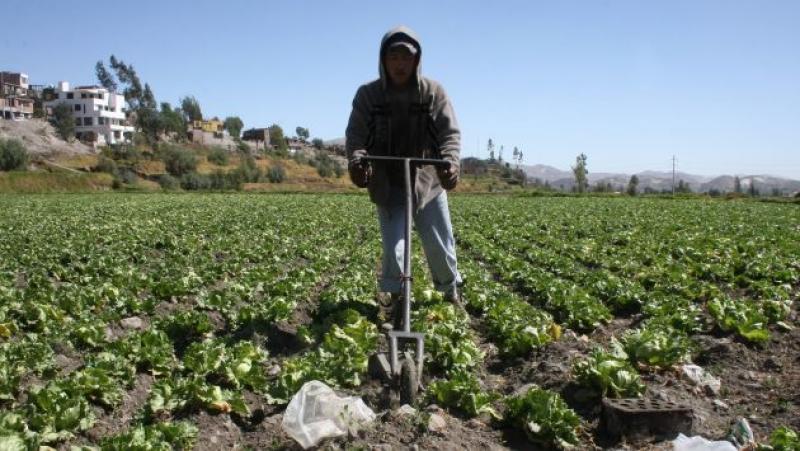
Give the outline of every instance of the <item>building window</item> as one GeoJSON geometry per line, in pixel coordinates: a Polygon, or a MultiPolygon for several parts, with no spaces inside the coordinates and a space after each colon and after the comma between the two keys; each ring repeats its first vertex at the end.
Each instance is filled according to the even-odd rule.
{"type": "Polygon", "coordinates": [[[86,93],[81,93],[81,98],[86,98],[86,93]]]}
{"type": "Polygon", "coordinates": [[[82,124],[81,118],[77,117],[75,119],[75,125],[77,126],[81,126],[82,124]]]}
{"type": "Polygon", "coordinates": [[[92,124],[92,118],[90,117],[85,117],[84,120],[84,125],[87,126],[91,126],[92,124]]]}
{"type": "Polygon", "coordinates": [[[74,106],[74,110],[76,111],[80,111],[81,109],[81,108],[80,104],[75,104],[74,106]]]}
{"type": "Polygon", "coordinates": [[[67,92],[66,97],[68,99],[73,99],[74,97],[74,93],[70,93],[72,92],[68,93],[67,92]]]}
{"type": "Polygon", "coordinates": [[[114,138],[116,139],[120,139],[120,131],[114,131],[114,138]]]}

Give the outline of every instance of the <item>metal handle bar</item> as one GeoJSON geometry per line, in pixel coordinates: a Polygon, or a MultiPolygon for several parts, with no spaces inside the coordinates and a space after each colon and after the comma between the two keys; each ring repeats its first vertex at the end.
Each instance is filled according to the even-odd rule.
{"type": "Polygon", "coordinates": [[[451,166],[451,162],[439,159],[421,158],[403,157],[381,156],[374,156],[369,155],[360,157],[360,161],[403,161],[408,160],[410,163],[418,166],[429,165],[445,168],[449,168],[451,166]]]}

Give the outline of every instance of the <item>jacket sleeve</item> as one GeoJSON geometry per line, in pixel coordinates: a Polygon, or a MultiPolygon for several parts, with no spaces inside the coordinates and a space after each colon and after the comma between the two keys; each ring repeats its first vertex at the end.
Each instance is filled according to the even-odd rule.
{"type": "Polygon", "coordinates": [[[443,188],[448,191],[454,189],[459,181],[460,173],[460,132],[452,105],[446,93],[442,87],[436,84],[436,93],[432,112],[433,126],[433,131],[438,148],[440,158],[451,163],[452,172],[448,173],[437,171],[437,175],[440,183],[443,188]]]}
{"type": "Polygon", "coordinates": [[[352,105],[352,110],[349,119],[346,131],[346,152],[349,164],[352,165],[353,161],[366,154],[367,145],[369,137],[368,112],[368,103],[365,86],[361,86],[358,90],[354,98],[352,105]]]}
{"type": "Polygon", "coordinates": [[[433,107],[433,117],[434,129],[441,158],[450,162],[455,168],[457,174],[460,169],[460,132],[453,108],[449,98],[442,87],[438,85],[438,90],[433,107]]]}
{"type": "Polygon", "coordinates": [[[346,140],[345,145],[348,164],[348,171],[351,181],[358,187],[363,188],[367,186],[370,178],[369,169],[365,166],[356,164],[361,157],[367,155],[367,146],[369,138],[368,109],[368,104],[365,87],[361,86],[358,90],[354,98],[346,132],[346,140]]]}

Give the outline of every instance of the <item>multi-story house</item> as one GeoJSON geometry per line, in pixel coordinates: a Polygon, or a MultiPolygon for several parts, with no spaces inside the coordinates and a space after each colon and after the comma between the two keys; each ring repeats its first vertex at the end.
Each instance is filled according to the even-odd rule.
{"type": "Polygon", "coordinates": [[[33,117],[34,104],[34,100],[28,97],[28,90],[29,86],[27,74],[8,72],[0,72],[0,118],[16,120],[27,119],[33,117]]]}
{"type": "Polygon", "coordinates": [[[68,82],[62,81],[57,84],[54,94],[54,99],[44,103],[46,108],[52,108],[61,103],[67,104],[70,108],[75,119],[75,134],[78,139],[98,145],[113,144],[130,141],[135,128],[127,122],[124,96],[108,90],[99,86],[79,86],[71,89],[68,82]]]}
{"type": "Polygon", "coordinates": [[[209,120],[194,120],[191,125],[193,129],[197,129],[202,130],[209,133],[220,133],[220,134],[224,132],[224,123],[215,117],[209,120]]]}

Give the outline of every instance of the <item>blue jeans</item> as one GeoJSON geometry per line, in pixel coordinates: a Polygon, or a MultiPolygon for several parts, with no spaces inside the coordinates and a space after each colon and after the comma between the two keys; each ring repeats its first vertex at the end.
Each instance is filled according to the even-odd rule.
{"type": "MultiPolygon", "coordinates": [[[[461,277],[457,269],[455,246],[446,192],[444,191],[419,211],[413,210],[413,222],[421,241],[436,290],[449,295],[461,282],[461,277]]],[[[383,247],[381,288],[382,292],[401,293],[401,278],[404,260],[405,230],[405,218],[402,189],[391,191],[389,205],[385,206],[378,205],[377,210],[381,230],[383,247]]]]}

